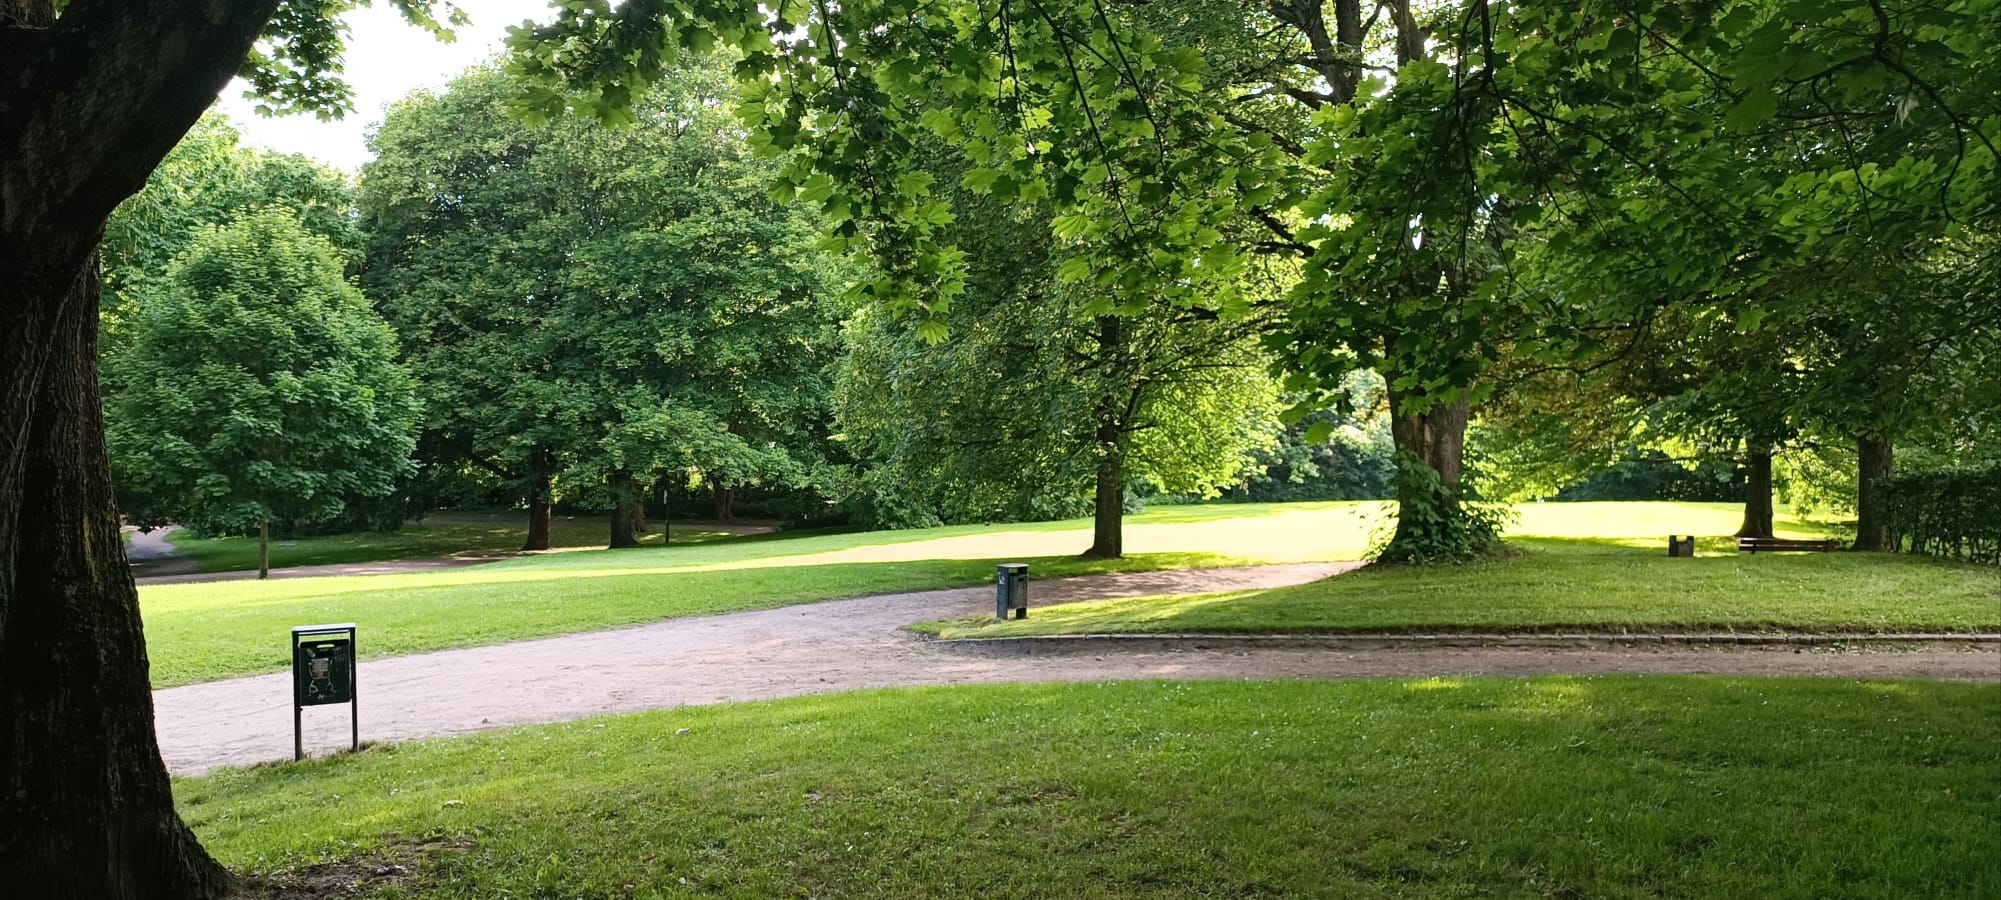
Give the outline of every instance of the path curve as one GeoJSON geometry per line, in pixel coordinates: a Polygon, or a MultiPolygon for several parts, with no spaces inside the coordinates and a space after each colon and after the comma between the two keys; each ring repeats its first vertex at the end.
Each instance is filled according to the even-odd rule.
{"type": "MultiPolygon", "coordinates": [[[[358,672],[362,739],[383,742],[666,707],[776,698],[873,687],[1154,678],[1176,679],[1640,673],[1789,674],[2001,680],[2001,653],[1952,648],[1894,652],[1672,647],[1589,650],[1501,647],[1433,648],[1411,650],[1199,649],[1036,657],[953,654],[898,629],[909,622],[992,611],[992,589],[983,587],[875,596],[660,622],[631,628],[365,661],[358,672]]],[[[172,688],[154,692],[160,747],[171,772],[188,776],[218,766],[287,759],[291,752],[289,675],[273,674],[172,688]]],[[[1031,603],[1256,589],[1304,583],[1354,569],[1357,562],[1115,574],[1040,581],[1031,586],[1031,603]]],[[[348,714],[345,706],[305,710],[308,752],[331,753],[347,742],[348,714]]]]}

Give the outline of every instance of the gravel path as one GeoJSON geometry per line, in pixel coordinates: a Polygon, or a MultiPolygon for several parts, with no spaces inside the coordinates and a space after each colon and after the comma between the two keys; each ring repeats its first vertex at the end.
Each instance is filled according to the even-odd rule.
{"type": "MultiPolygon", "coordinates": [[[[269,572],[269,579],[286,579],[421,572],[484,564],[513,557],[513,555],[492,555],[381,561],[272,568],[269,572]]],[[[135,582],[140,585],[202,583],[247,580],[256,580],[258,573],[255,569],[224,572],[180,572],[157,574],[145,574],[150,571],[135,561],[133,568],[135,582]]],[[[194,567],[195,559],[173,558],[194,567]]]]}
{"type": "MultiPolygon", "coordinates": [[[[2001,681],[2001,651],[1952,648],[1892,651],[1654,646],[1610,649],[1471,647],[1408,649],[1199,649],[1036,656],[965,654],[941,649],[898,629],[909,622],[992,611],[991,587],[877,596],[670,621],[631,628],[367,661],[359,669],[362,739],[383,742],[666,707],[795,696],[868,687],[1157,678],[1163,679],[1625,673],[1687,673],[1948,678],[2001,681]]],[[[173,688],[154,692],[161,751],[175,774],[290,758],[290,676],[275,674],[173,688]]],[[[1278,587],[1316,580],[1353,569],[1352,563],[1121,574],[1041,581],[1031,585],[1031,603],[1278,587]]],[[[346,746],[348,708],[332,706],[305,710],[308,752],[327,753],[346,746]]]]}

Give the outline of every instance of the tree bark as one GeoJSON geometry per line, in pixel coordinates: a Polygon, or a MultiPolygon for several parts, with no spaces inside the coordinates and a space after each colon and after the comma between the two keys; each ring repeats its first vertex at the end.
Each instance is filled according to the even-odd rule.
{"type": "Polygon", "coordinates": [[[610,516],[610,549],[618,549],[638,546],[634,524],[636,520],[643,522],[643,506],[641,506],[636,483],[629,469],[619,469],[610,474],[608,481],[614,500],[614,507],[610,516]]]}
{"type": "Polygon", "coordinates": [[[210,898],[227,891],[232,879],[204,851],[173,809],[170,784],[155,741],[147,658],[134,586],[125,560],[104,446],[96,353],[99,277],[96,252],[106,217],[144,181],[236,72],[279,0],[70,1],[58,19],[56,0],[0,0],[0,272],[0,470],[0,884],[9,895],[40,898],[210,898]]]}
{"type": "Polygon", "coordinates": [[[1772,471],[1773,453],[1770,444],[1752,440],[1748,445],[1747,476],[1743,521],[1735,536],[1769,538],[1774,537],[1774,516],[1772,471]]]}
{"type": "Polygon", "coordinates": [[[1463,398],[1452,404],[1432,403],[1424,413],[1407,411],[1418,404],[1421,396],[1393,390],[1387,392],[1391,410],[1391,430],[1395,449],[1415,455],[1438,475],[1440,482],[1448,488],[1457,487],[1463,476],[1465,436],[1470,416],[1470,399],[1463,398]]]}
{"type": "MultiPolygon", "coordinates": [[[[1129,427],[1140,407],[1143,384],[1133,383],[1122,398],[1110,395],[1099,398],[1094,436],[1098,453],[1094,487],[1093,542],[1082,556],[1087,559],[1120,559],[1123,554],[1124,475],[1123,464],[1129,427]]],[[[1124,320],[1116,315],[1098,316],[1096,340],[1099,366],[1109,363],[1121,366],[1127,356],[1124,320]]]]}
{"type": "Polygon", "coordinates": [[[527,551],[549,550],[551,546],[552,495],[552,472],[553,464],[550,451],[546,448],[539,448],[533,456],[529,488],[529,518],[527,535],[522,550],[527,551]]]}
{"type": "Polygon", "coordinates": [[[260,521],[259,526],[259,565],[258,576],[259,580],[268,579],[269,567],[269,521],[260,521]]]}
{"type": "Polygon", "coordinates": [[[1098,438],[1100,454],[1097,466],[1094,495],[1093,544],[1083,555],[1086,559],[1120,559],[1123,553],[1122,530],[1124,503],[1123,452],[1121,430],[1115,425],[1104,425],[1099,428],[1098,438]]]}
{"type": "Polygon", "coordinates": [[[1858,459],[1857,534],[1853,549],[1859,551],[1889,551],[1897,549],[1898,540],[1890,526],[1881,491],[1881,479],[1892,474],[1894,461],[1893,445],[1888,439],[1864,437],[1858,440],[1858,459]]]}
{"type": "Polygon", "coordinates": [[[0,288],[0,387],[7,408],[0,418],[0,880],[9,896],[44,898],[214,897],[229,887],[229,875],[208,856],[174,811],[169,780],[155,743],[148,665],[136,595],[123,550],[104,446],[96,358],[98,276],[93,253],[58,287],[9,277],[0,288]]]}
{"type": "Polygon", "coordinates": [[[1465,436],[1470,415],[1470,397],[1448,403],[1432,402],[1426,407],[1423,396],[1394,390],[1388,392],[1392,438],[1400,467],[1420,463],[1428,472],[1402,471],[1397,480],[1398,515],[1395,529],[1382,555],[1391,559],[1411,559],[1432,556],[1444,546],[1463,544],[1463,536],[1451,531],[1459,522],[1458,487],[1463,477],[1465,436]],[[1437,515],[1416,515],[1416,510],[1433,510],[1437,515]]]}

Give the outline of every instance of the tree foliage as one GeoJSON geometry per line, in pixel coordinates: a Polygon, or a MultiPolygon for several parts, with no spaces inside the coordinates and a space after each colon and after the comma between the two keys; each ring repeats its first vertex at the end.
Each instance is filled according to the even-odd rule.
{"type": "Polygon", "coordinates": [[[240,532],[274,520],[319,520],[339,516],[358,500],[387,495],[408,470],[418,406],[409,374],[395,360],[394,334],[341,274],[342,264],[331,245],[307,230],[289,210],[269,207],[246,214],[230,225],[205,227],[141,295],[130,349],[117,360],[128,384],[113,400],[107,439],[116,463],[121,506],[135,521],[180,521],[205,531],[240,532]]]}
{"type": "Polygon", "coordinates": [[[635,112],[643,124],[619,130],[576,119],[530,126],[509,115],[504,103],[523,87],[497,71],[476,70],[455,81],[445,94],[416,96],[393,107],[374,141],[380,157],[365,169],[361,197],[372,244],[366,281],[400,331],[438,414],[431,423],[440,467],[474,467],[516,484],[547,468],[562,495],[632,500],[657,476],[731,487],[756,484],[809,486],[825,476],[826,373],[837,343],[832,304],[839,268],[816,248],[816,223],[766,197],[771,168],[752,159],[721,102],[728,83],[718,66],[692,60],[635,112]]]}

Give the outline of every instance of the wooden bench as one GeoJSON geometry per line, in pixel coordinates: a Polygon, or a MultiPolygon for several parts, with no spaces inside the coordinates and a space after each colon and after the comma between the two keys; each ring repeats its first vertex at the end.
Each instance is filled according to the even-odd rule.
{"type": "Polygon", "coordinates": [[[1831,552],[1839,549],[1839,542],[1834,540],[1802,540],[1777,538],[1739,537],[1738,542],[1738,552],[1748,552],[1754,554],[1761,551],[1770,552],[1831,552]]]}

